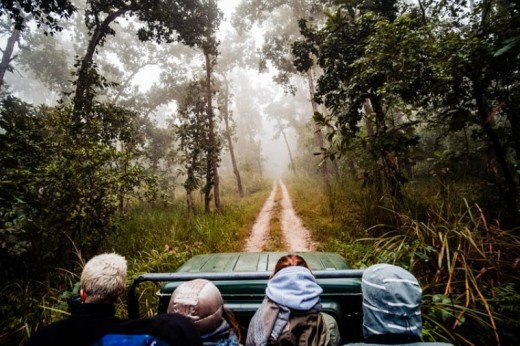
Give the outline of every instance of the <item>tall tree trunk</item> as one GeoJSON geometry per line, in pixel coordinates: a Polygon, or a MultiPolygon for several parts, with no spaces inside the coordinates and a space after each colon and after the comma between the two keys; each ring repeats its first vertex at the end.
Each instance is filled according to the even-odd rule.
{"type": "MultiPolygon", "coordinates": [[[[340,171],[338,161],[339,160],[335,157],[331,157],[330,159],[329,157],[331,164],[331,170],[332,174],[336,180],[339,180],[340,176],[340,171]]],[[[330,116],[330,112],[326,107],[322,108],[322,112],[324,113],[326,117],[329,116],[330,116]]],[[[326,133],[328,132],[326,131],[325,131],[326,133]]]]}
{"type": "Polygon", "coordinates": [[[294,174],[295,173],[296,175],[296,169],[292,154],[285,132],[282,128],[281,131],[281,133],[284,139],[288,152],[290,160],[290,167],[294,174]]]}
{"type": "Polygon", "coordinates": [[[240,173],[238,167],[235,156],[233,143],[231,134],[231,130],[229,124],[229,104],[228,106],[229,98],[229,86],[227,80],[224,75],[225,84],[224,105],[223,112],[223,116],[225,124],[225,130],[226,138],[228,142],[228,146],[230,153],[233,168],[233,172],[236,178],[238,191],[240,197],[244,197],[244,193],[242,185],[240,173]]]}
{"type": "Polygon", "coordinates": [[[506,203],[511,220],[515,222],[519,218],[516,197],[517,193],[516,190],[517,188],[510,169],[508,165],[505,153],[500,140],[492,125],[493,121],[493,113],[486,97],[479,77],[473,77],[473,93],[476,103],[481,125],[488,138],[490,145],[492,146],[495,157],[501,169],[505,185],[504,189],[501,189],[501,193],[502,197],[506,203]]]}
{"type": "Polygon", "coordinates": [[[195,204],[193,198],[192,191],[187,191],[186,194],[187,209],[188,215],[193,216],[195,213],[195,204]]]}
{"type": "MultiPolygon", "coordinates": [[[[365,115],[365,125],[367,133],[371,147],[370,154],[373,161],[376,166],[379,159],[376,147],[376,136],[371,118],[374,113],[370,100],[371,99],[366,98],[363,104],[363,108],[365,115]]],[[[383,193],[382,180],[381,175],[379,169],[374,168],[371,173],[364,171],[364,181],[363,185],[370,185],[374,186],[376,193],[380,195],[383,193]]]]}
{"type": "Polygon", "coordinates": [[[386,135],[387,129],[384,112],[379,99],[374,93],[370,93],[369,96],[372,107],[374,111],[376,128],[376,140],[380,142],[378,148],[383,164],[383,168],[385,179],[387,182],[390,194],[394,197],[399,199],[402,197],[401,190],[401,174],[398,167],[397,160],[390,150],[384,145],[384,141],[380,141],[386,135]]]}
{"type": "Polygon", "coordinates": [[[127,8],[124,8],[109,14],[100,25],[96,27],[88,45],[86,53],[81,62],[77,75],[76,88],[74,98],[73,114],[74,118],[75,128],[78,132],[81,129],[83,120],[85,120],[90,112],[92,105],[92,95],[90,95],[90,89],[92,85],[98,82],[97,78],[98,77],[92,74],[93,58],[97,47],[102,40],[107,35],[110,24],[117,18],[131,9],[127,8]]]}
{"type": "Polygon", "coordinates": [[[0,66],[0,87],[3,86],[5,74],[8,69],[11,62],[15,57],[11,57],[14,51],[15,44],[19,41],[21,35],[21,31],[15,28],[14,28],[10,36],[7,41],[6,47],[3,52],[2,59],[0,66]]]}
{"type": "Polygon", "coordinates": [[[339,169],[338,160],[335,158],[331,160],[332,168],[332,170],[335,180],[338,181],[340,177],[340,173],[339,169]]]}
{"type": "Polygon", "coordinates": [[[262,158],[260,154],[257,158],[256,156],[256,162],[258,167],[259,175],[261,179],[263,178],[263,174],[262,159],[262,158]]]}
{"type": "MultiPolygon", "coordinates": [[[[323,151],[324,145],[324,141],[323,134],[319,125],[314,122],[315,138],[320,151],[320,157],[321,159],[320,168],[324,186],[327,194],[328,195],[330,191],[330,183],[328,169],[327,161],[325,155],[323,151]]],[[[310,100],[311,102],[313,113],[314,114],[318,112],[318,106],[315,100],[315,92],[314,79],[312,69],[308,69],[307,72],[307,79],[309,87],[310,100]]]]}
{"type": "Polygon", "coordinates": [[[512,132],[511,141],[513,144],[516,155],[516,160],[520,162],[520,136],[517,134],[520,134],[520,105],[514,101],[512,97],[508,100],[508,104],[506,107],[506,111],[509,121],[511,125],[511,134],[512,132]]]}
{"type": "Polygon", "coordinates": [[[211,54],[206,51],[204,52],[206,65],[206,84],[207,104],[207,108],[209,139],[206,182],[205,201],[205,208],[206,212],[210,212],[211,188],[213,185],[215,208],[219,213],[221,211],[221,207],[219,191],[219,185],[218,166],[216,157],[217,151],[217,147],[215,131],[215,122],[213,112],[212,104],[211,81],[212,67],[211,54]]]}

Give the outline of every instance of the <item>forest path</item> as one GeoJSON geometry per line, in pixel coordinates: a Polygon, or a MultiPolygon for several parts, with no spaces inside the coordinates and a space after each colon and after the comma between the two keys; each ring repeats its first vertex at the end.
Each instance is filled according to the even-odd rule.
{"type": "Polygon", "coordinates": [[[279,215],[285,246],[287,252],[306,251],[312,251],[316,248],[316,244],[311,239],[310,231],[304,227],[300,219],[297,215],[293,207],[289,194],[285,185],[281,180],[273,182],[273,187],[270,194],[258,216],[255,223],[252,228],[251,234],[246,243],[244,251],[251,252],[256,252],[263,251],[265,245],[269,238],[270,224],[273,209],[275,206],[278,189],[279,187],[282,193],[280,217],[279,215]]]}

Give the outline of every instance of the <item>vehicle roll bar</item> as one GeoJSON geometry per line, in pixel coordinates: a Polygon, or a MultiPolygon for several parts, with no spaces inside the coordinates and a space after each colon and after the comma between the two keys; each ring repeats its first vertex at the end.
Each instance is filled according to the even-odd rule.
{"type": "MultiPolygon", "coordinates": [[[[172,273],[149,273],[143,274],[135,278],[129,287],[127,299],[129,318],[134,319],[139,318],[139,302],[135,292],[138,285],[144,282],[160,282],[167,281],[172,282],[183,281],[187,281],[199,278],[203,278],[212,281],[235,280],[268,280],[272,272],[236,272],[222,273],[218,272],[214,273],[208,272],[174,272],[172,273]]],[[[361,278],[363,273],[362,269],[343,269],[341,270],[327,270],[313,271],[313,275],[318,279],[325,278],[361,278]]]]}

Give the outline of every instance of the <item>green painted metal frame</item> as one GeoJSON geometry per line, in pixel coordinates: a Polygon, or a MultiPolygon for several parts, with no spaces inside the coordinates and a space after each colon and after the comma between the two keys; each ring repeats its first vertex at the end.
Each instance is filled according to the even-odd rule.
{"type": "MultiPolygon", "coordinates": [[[[246,253],[239,252],[235,253],[220,253],[196,255],[183,264],[176,272],[168,273],[146,273],[134,279],[128,290],[128,310],[130,318],[139,318],[139,301],[137,295],[137,287],[144,282],[162,283],[158,293],[158,302],[157,313],[166,313],[172,292],[183,282],[199,278],[203,278],[212,281],[220,290],[226,307],[232,310],[242,327],[247,328],[250,319],[261,303],[265,295],[265,290],[275,265],[279,258],[288,253],[284,252],[266,252],[246,253]]],[[[318,283],[323,289],[321,300],[323,311],[333,316],[337,321],[341,336],[343,341],[353,342],[362,340],[361,281],[363,270],[352,269],[340,254],[325,252],[296,252],[304,258],[311,269],[318,283]]]]}
{"type": "MultiPolygon", "coordinates": [[[[136,295],[136,290],[139,285],[144,282],[182,282],[192,280],[198,278],[203,278],[214,282],[225,281],[268,280],[270,276],[270,272],[250,272],[204,273],[198,272],[194,273],[184,272],[176,272],[172,273],[151,273],[143,274],[133,280],[128,292],[128,304],[129,318],[139,318],[139,306],[138,299],[136,295]]],[[[319,283],[319,279],[348,278],[361,278],[364,270],[348,269],[342,270],[312,271],[319,283]]]]}

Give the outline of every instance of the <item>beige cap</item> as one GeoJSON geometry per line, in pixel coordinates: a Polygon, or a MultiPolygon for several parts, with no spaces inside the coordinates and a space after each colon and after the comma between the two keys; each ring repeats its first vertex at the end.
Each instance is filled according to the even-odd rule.
{"type": "Polygon", "coordinates": [[[219,290],[212,282],[204,279],[196,279],[183,283],[177,287],[171,296],[167,312],[170,313],[180,313],[192,319],[200,333],[203,334],[213,331],[221,324],[223,312],[223,300],[219,290]]]}

